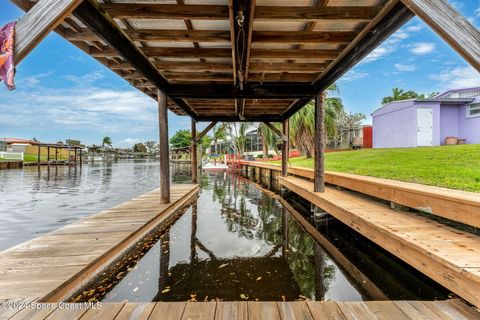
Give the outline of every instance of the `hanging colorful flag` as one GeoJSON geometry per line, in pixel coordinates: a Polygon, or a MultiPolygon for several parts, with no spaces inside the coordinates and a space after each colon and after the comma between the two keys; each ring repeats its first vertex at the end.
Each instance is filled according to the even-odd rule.
{"type": "Polygon", "coordinates": [[[0,29],[0,81],[4,81],[7,87],[7,89],[11,90],[15,89],[14,80],[15,70],[13,50],[14,50],[14,46],[15,26],[16,22],[11,22],[6,25],[0,29]]]}

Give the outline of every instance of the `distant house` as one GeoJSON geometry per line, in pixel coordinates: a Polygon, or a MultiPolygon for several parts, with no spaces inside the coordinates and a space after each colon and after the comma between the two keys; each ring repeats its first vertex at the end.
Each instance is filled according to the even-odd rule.
{"type": "Polygon", "coordinates": [[[30,146],[36,145],[39,143],[37,142],[32,140],[13,138],[0,138],[0,151],[17,152],[25,152],[25,149],[30,146]],[[5,149],[6,150],[1,150],[1,149],[5,149]]]}
{"type": "Polygon", "coordinates": [[[438,146],[444,144],[445,137],[455,137],[461,139],[465,139],[465,143],[473,144],[480,143],[480,88],[451,90],[430,99],[417,99],[397,101],[386,104],[372,113],[373,133],[373,148],[392,148],[426,146],[438,146]]]}

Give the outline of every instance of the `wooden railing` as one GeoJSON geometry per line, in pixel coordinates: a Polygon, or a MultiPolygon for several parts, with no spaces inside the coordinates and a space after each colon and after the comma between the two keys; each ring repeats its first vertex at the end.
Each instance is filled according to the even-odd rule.
{"type": "MultiPolygon", "coordinates": [[[[475,227],[480,227],[480,194],[412,183],[360,175],[346,173],[330,172],[325,172],[325,182],[334,185],[405,206],[428,212],[436,215],[445,218],[475,227]]],[[[312,180],[314,174],[312,169],[292,166],[288,166],[288,174],[297,176],[312,180]]],[[[251,161],[241,161],[241,166],[249,166],[276,171],[281,171],[280,165],[251,161]]]]}

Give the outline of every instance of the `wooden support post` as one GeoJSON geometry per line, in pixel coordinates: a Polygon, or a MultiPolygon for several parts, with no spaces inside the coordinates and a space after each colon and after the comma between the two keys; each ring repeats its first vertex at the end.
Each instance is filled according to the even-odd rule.
{"type": "Polygon", "coordinates": [[[282,177],[286,177],[288,173],[287,164],[288,166],[289,150],[289,120],[287,119],[288,120],[284,120],[282,126],[282,130],[283,136],[287,137],[285,138],[287,139],[283,140],[282,147],[282,177]]]}
{"type": "Polygon", "coordinates": [[[166,203],[170,203],[170,180],[169,157],[168,125],[167,102],[167,98],[165,94],[159,90],[158,93],[159,124],[159,145],[160,167],[160,202],[165,204],[166,203]]]}
{"type": "Polygon", "coordinates": [[[83,163],[82,154],[82,149],[79,149],[79,157],[80,167],[81,167],[83,163]]]}
{"type": "Polygon", "coordinates": [[[38,145],[38,150],[37,159],[38,165],[40,165],[41,151],[41,147],[42,146],[38,145]]]}
{"type": "Polygon", "coordinates": [[[217,123],[217,121],[213,121],[200,133],[196,136],[196,141],[199,142],[217,123]]]}
{"type": "Polygon", "coordinates": [[[192,160],[191,166],[192,164],[192,183],[198,183],[197,170],[198,170],[197,155],[197,149],[196,128],[196,122],[192,117],[191,122],[191,126],[192,146],[191,144],[192,151],[191,162],[192,160]]]}
{"type": "Polygon", "coordinates": [[[58,159],[58,148],[55,148],[55,161],[59,160],[58,159]]]}
{"type": "Polygon", "coordinates": [[[45,36],[59,25],[66,17],[70,15],[75,8],[83,1],[81,0],[43,0],[38,2],[17,22],[15,34],[16,33],[14,49],[14,59],[17,64],[37,45],[38,45],[45,36]]]}
{"type": "Polygon", "coordinates": [[[401,0],[404,4],[408,8],[419,17],[428,25],[480,73],[480,32],[464,17],[456,11],[454,7],[445,0],[401,0]]]}
{"type": "Polygon", "coordinates": [[[324,192],[324,183],[325,185],[324,176],[324,140],[323,142],[324,134],[324,95],[325,94],[321,93],[315,97],[315,141],[314,164],[314,192],[324,192]]]}
{"type": "Polygon", "coordinates": [[[74,161],[76,167],[77,164],[77,148],[74,148],[74,161]]]}
{"type": "Polygon", "coordinates": [[[49,165],[50,155],[50,147],[47,147],[47,162],[49,165]]]}

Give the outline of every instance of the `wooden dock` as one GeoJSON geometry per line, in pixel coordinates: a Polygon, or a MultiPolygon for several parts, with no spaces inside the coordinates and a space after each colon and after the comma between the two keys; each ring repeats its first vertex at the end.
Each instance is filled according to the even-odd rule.
{"type": "Polygon", "coordinates": [[[101,273],[108,264],[114,261],[124,252],[135,246],[137,242],[167,220],[179,209],[185,206],[195,198],[200,187],[195,184],[182,184],[171,186],[171,204],[160,204],[160,195],[158,190],[152,191],[117,206],[79,220],[64,227],[6,250],[0,253],[0,299],[25,298],[33,296],[38,297],[45,301],[62,301],[68,297],[96,275],[101,273]]]}
{"type": "Polygon", "coordinates": [[[337,189],[333,187],[327,187],[324,193],[313,193],[313,183],[301,178],[290,176],[279,178],[280,184],[294,192],[330,214],[391,253],[476,306],[480,306],[480,237],[470,233],[461,231],[416,214],[392,209],[388,206],[378,201],[351,191],[337,189]]]}
{"type": "MultiPolygon", "coordinates": [[[[81,304],[70,304],[68,309],[64,306],[50,305],[41,310],[33,310],[28,307],[22,310],[16,309],[4,309],[10,304],[19,301],[5,301],[0,309],[0,320],[30,320],[77,319],[86,320],[90,319],[113,320],[152,320],[156,319],[169,320],[188,320],[192,319],[211,320],[233,320],[237,319],[248,320],[285,320],[289,319],[316,320],[336,319],[343,320],[355,319],[360,320],[389,320],[393,319],[406,320],[422,319],[429,320],[467,320],[480,319],[480,313],[457,300],[449,300],[447,301],[379,301],[357,302],[311,302],[181,302],[134,303],[130,302],[112,303],[102,303],[101,307],[94,305],[89,309],[81,304]]],[[[35,300],[31,298],[23,300],[27,302],[35,300]]]]}

